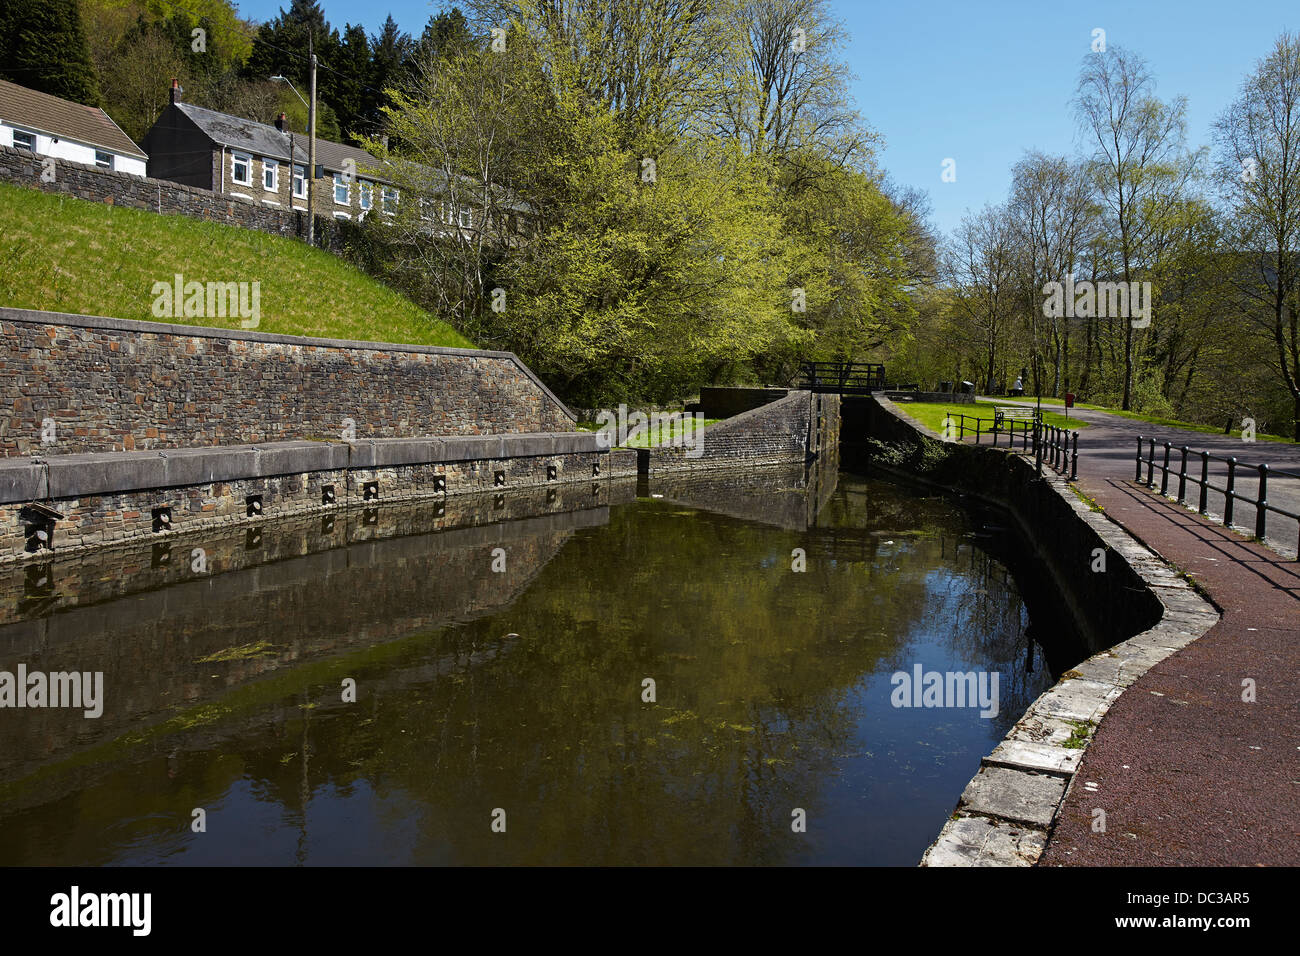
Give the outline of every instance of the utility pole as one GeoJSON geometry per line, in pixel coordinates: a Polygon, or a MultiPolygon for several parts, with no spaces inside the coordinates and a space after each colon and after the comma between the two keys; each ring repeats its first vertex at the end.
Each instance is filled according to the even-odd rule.
{"type": "Polygon", "coordinates": [[[309,123],[308,191],[308,245],[314,245],[314,201],[316,173],[316,90],[317,57],[314,53],[312,37],[309,33],[310,84],[309,123]]]}

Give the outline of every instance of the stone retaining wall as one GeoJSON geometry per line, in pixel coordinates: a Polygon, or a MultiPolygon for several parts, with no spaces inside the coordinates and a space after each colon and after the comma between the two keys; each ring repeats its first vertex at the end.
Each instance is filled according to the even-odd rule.
{"type": "Polygon", "coordinates": [[[573,428],[574,416],[513,353],[311,338],[0,308],[0,390],[8,407],[0,417],[0,457],[183,448],[310,439],[369,439],[565,431],[573,428]]]}
{"type": "Polygon", "coordinates": [[[179,214],[282,236],[303,237],[306,232],[305,214],[224,195],[208,190],[159,179],[138,176],[59,159],[55,161],[53,182],[42,180],[43,157],[27,151],[0,146],[0,182],[32,188],[85,200],[167,214],[179,214]]]}
{"type": "Polygon", "coordinates": [[[822,453],[833,453],[838,447],[840,431],[840,396],[794,391],[783,398],[709,426],[703,431],[702,454],[692,458],[693,449],[678,445],[661,445],[641,452],[650,475],[674,471],[734,469],[763,465],[805,461],[822,453]]]}
{"type": "Polygon", "coordinates": [[[888,442],[916,450],[911,466],[920,463],[921,477],[994,501],[1009,511],[1062,585],[1061,591],[1085,634],[1096,642],[1095,653],[1064,674],[1060,681],[1037,699],[982,764],[960,798],[955,811],[921,861],[922,866],[1033,865],[1041,855],[1068,790],[1078,782],[1075,775],[1088,743],[1115,700],[1152,666],[1202,635],[1219,620],[1217,611],[1163,561],[1117,524],[1076,495],[1065,480],[1047,470],[1040,479],[1029,459],[1004,450],[947,442],[930,430],[904,417],[888,399],[880,398],[868,416],[871,435],[888,442]],[[1104,570],[1093,570],[1099,552],[1104,558],[1104,570]]]}
{"type": "Polygon", "coordinates": [[[581,482],[597,483],[608,476],[609,453],[598,448],[594,433],[529,434],[356,442],[293,442],[168,451],[61,456],[0,462],[0,561],[35,560],[145,538],[157,540],[234,523],[259,523],[279,516],[372,507],[382,502],[437,498],[479,492],[506,493],[513,489],[581,482]]]}

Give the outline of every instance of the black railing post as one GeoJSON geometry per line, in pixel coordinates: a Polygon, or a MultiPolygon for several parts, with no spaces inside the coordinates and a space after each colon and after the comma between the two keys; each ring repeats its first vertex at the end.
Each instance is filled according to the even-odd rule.
{"type": "Polygon", "coordinates": [[[1142,474],[1142,466],[1143,462],[1142,458],[1143,436],[1137,435],[1137,442],[1136,466],[1135,477],[1135,481],[1141,481],[1142,474]]]}
{"type": "Polygon", "coordinates": [[[1034,449],[1037,475],[1041,478],[1042,472],[1042,431],[1041,424],[1036,421],[1034,427],[1034,449]]]}
{"type": "Polygon", "coordinates": [[[1077,481],[1078,449],[1078,432],[1074,431],[1072,438],[1072,447],[1071,466],[1070,481],[1077,481]]]}
{"type": "Polygon", "coordinates": [[[1257,510],[1255,536],[1258,541],[1264,541],[1266,532],[1267,499],[1268,464],[1259,464],[1258,469],[1258,491],[1256,507],[1257,510]]]}
{"type": "Polygon", "coordinates": [[[1162,472],[1161,491],[1162,496],[1167,496],[1169,472],[1169,462],[1171,447],[1170,442],[1166,441],[1163,443],[1164,451],[1164,460],[1162,472]]]}
{"type": "Polygon", "coordinates": [[[1189,451],[1188,446],[1185,445],[1180,448],[1181,456],[1178,490],[1178,503],[1185,504],[1185,494],[1187,459],[1189,451]]]}
{"type": "Polygon", "coordinates": [[[981,435],[981,421],[978,417],[974,418],[975,424],[975,443],[980,445],[981,435]]]}
{"type": "Polygon", "coordinates": [[[1147,475],[1146,486],[1149,488],[1154,486],[1153,476],[1153,472],[1155,452],[1155,440],[1153,436],[1149,441],[1149,453],[1147,461],[1147,475]]]}
{"type": "Polygon", "coordinates": [[[1201,515],[1208,515],[1208,470],[1209,454],[1207,450],[1200,453],[1201,459],[1201,469],[1200,488],[1198,510],[1201,515]]]}
{"type": "Polygon", "coordinates": [[[1235,493],[1235,475],[1237,460],[1234,455],[1228,459],[1228,473],[1225,497],[1225,505],[1224,524],[1226,528],[1231,528],[1233,524],[1235,493]]]}

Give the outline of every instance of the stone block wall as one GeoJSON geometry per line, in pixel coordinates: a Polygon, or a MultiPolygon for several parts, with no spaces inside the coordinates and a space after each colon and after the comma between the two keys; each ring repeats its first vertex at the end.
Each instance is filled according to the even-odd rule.
{"type": "Polygon", "coordinates": [[[51,557],[139,540],[168,541],[176,536],[234,524],[256,525],[271,519],[316,512],[332,514],[390,503],[489,492],[505,495],[519,489],[581,484],[596,498],[602,479],[609,477],[609,452],[598,448],[593,433],[538,434],[347,443],[303,442],[174,451],[79,455],[0,462],[0,561],[40,561],[51,557]]]}
{"type": "Polygon", "coordinates": [[[1098,533],[1091,523],[1079,520],[1068,484],[1044,467],[1044,478],[1039,478],[1032,461],[1004,449],[942,441],[939,436],[897,412],[887,399],[855,401],[854,416],[863,415],[866,433],[875,439],[908,449],[920,449],[923,442],[930,442],[931,456],[916,455],[901,467],[908,474],[991,502],[1006,509],[1019,523],[1040,564],[1050,576],[1091,651],[1099,651],[1121,638],[1149,628],[1161,618],[1161,606],[1142,578],[1098,533]],[[1107,556],[1106,573],[1091,573],[1095,549],[1100,548],[1107,556]]]}
{"type": "Polygon", "coordinates": [[[575,421],[566,407],[511,353],[321,339],[0,308],[0,438],[0,457],[177,448],[350,437],[365,439],[567,431],[575,421]],[[52,443],[42,431],[49,419],[54,425],[52,443]]]}
{"type": "Polygon", "coordinates": [[[143,177],[57,159],[51,181],[42,181],[44,157],[8,147],[0,147],[0,182],[17,185],[91,201],[166,214],[177,214],[282,236],[303,237],[306,233],[306,213],[219,194],[209,190],[154,178],[143,177]]]}
{"type": "Polygon", "coordinates": [[[700,451],[682,446],[659,446],[643,452],[651,476],[668,471],[743,468],[758,465],[805,461],[822,453],[833,453],[838,446],[840,431],[840,397],[795,390],[783,398],[709,426],[704,430],[702,454],[692,458],[690,453],[700,451]]]}

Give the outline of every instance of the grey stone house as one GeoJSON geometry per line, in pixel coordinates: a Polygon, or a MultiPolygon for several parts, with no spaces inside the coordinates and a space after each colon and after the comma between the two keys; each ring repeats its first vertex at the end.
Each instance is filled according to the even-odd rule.
{"type": "MultiPolygon", "coordinates": [[[[283,113],[272,126],[182,102],[178,85],[173,81],[170,102],[140,144],[149,157],[147,175],[274,207],[307,211],[308,136],[288,130],[283,113]]],[[[373,170],[378,160],[357,147],[316,138],[317,175],[314,202],[317,215],[351,219],[363,218],[375,209],[396,203],[397,191],[373,170]]]]}

